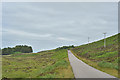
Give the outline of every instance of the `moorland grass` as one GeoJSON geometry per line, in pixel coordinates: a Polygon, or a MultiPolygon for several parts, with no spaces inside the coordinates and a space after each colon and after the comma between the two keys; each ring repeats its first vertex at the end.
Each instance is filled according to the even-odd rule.
{"type": "Polygon", "coordinates": [[[3,65],[2,70],[2,77],[5,78],[3,77],[10,78],[74,78],[74,76],[72,70],[72,69],[68,60],[67,50],[63,50],[65,49],[61,50],[54,50],[46,51],[38,53],[26,53],[16,54],[8,56],[3,56],[2,61],[3,59],[2,67],[3,65]],[[67,73],[68,72],[70,73],[67,73]],[[67,74],[69,75],[66,75],[67,74]]]}

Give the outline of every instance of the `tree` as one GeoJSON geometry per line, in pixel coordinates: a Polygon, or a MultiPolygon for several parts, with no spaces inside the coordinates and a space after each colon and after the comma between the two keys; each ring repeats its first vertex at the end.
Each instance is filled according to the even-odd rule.
{"type": "Polygon", "coordinates": [[[57,48],[57,50],[60,49],[69,49],[74,48],[74,45],[70,46],[64,46],[57,48]]]}
{"type": "Polygon", "coordinates": [[[9,48],[3,48],[2,51],[2,55],[7,55],[12,54],[16,52],[26,53],[30,53],[33,52],[32,47],[31,46],[23,45],[18,45],[12,48],[8,47],[9,48]]]}

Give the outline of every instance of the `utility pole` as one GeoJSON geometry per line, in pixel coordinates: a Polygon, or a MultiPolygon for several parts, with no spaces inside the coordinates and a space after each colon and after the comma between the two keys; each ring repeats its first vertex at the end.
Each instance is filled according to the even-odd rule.
{"type": "Polygon", "coordinates": [[[88,44],[89,46],[89,41],[90,37],[88,37],[88,44]]]}
{"type": "Polygon", "coordinates": [[[106,46],[106,33],[102,33],[104,34],[104,49],[106,46]]]}

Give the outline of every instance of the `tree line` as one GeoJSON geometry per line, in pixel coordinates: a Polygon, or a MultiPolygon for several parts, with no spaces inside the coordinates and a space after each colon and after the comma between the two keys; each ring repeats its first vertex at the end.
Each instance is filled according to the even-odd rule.
{"type": "Polygon", "coordinates": [[[4,48],[2,50],[2,55],[6,55],[13,54],[16,52],[26,53],[30,53],[34,51],[33,50],[31,46],[23,45],[17,45],[17,46],[10,48],[12,47],[4,48]]]}
{"type": "Polygon", "coordinates": [[[58,47],[57,50],[60,49],[69,49],[74,48],[74,45],[70,46],[66,46],[58,47]]]}

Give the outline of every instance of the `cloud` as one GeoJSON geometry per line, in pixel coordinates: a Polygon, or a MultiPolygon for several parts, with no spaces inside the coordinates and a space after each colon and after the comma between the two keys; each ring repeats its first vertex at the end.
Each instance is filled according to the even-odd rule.
{"type": "Polygon", "coordinates": [[[37,38],[35,37],[39,38],[43,38],[47,37],[47,38],[52,36],[52,34],[39,34],[31,33],[23,31],[10,29],[3,29],[3,32],[9,34],[20,36],[29,37],[37,38]]]}
{"type": "Polygon", "coordinates": [[[59,40],[68,41],[75,41],[75,40],[67,38],[61,37],[56,38],[59,40]]]}
{"type": "Polygon", "coordinates": [[[5,44],[5,45],[2,46],[9,46],[14,45],[18,43],[22,44],[28,44],[33,46],[35,50],[36,51],[43,49],[49,49],[57,47],[64,45],[72,45],[70,44],[76,45],[80,45],[84,43],[87,43],[87,39],[89,36],[91,42],[95,40],[102,39],[103,37],[103,32],[107,32],[107,36],[109,36],[117,33],[118,32],[117,17],[118,19],[117,7],[118,9],[117,3],[101,3],[93,2],[95,3],[90,2],[86,3],[79,2],[69,3],[63,3],[65,2],[58,3],[56,2],[52,3],[46,2],[48,3],[41,2],[28,3],[30,2],[12,3],[13,2],[10,3],[3,3],[2,8],[3,10],[2,21],[3,31],[2,29],[3,35],[3,40],[5,44]]]}

